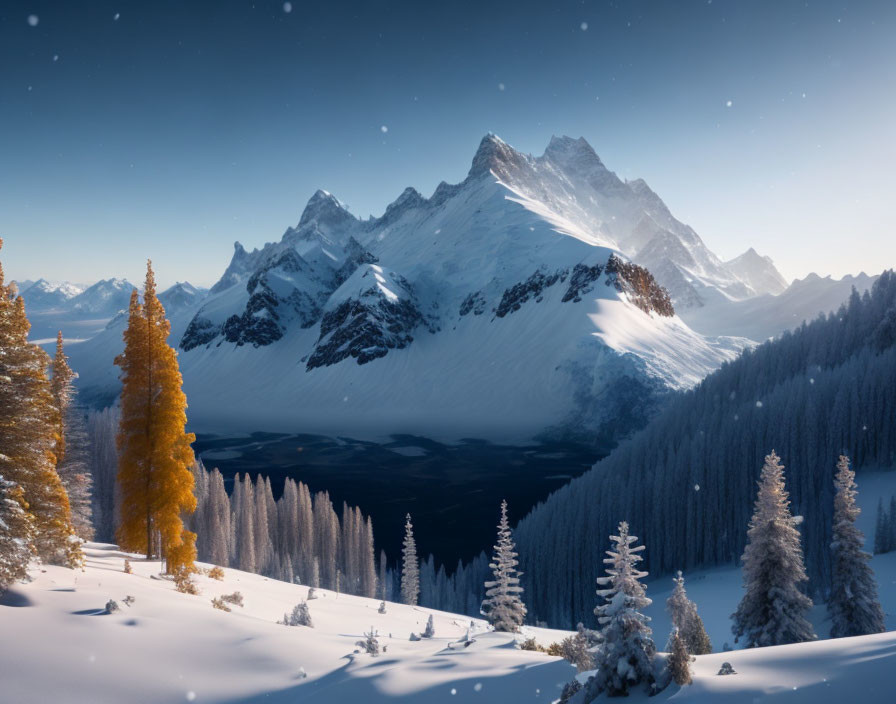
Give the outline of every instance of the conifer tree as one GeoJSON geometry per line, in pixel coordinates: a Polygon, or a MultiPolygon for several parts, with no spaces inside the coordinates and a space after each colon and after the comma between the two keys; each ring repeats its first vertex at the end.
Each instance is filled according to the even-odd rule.
{"type": "MultiPolygon", "coordinates": [[[[47,562],[75,567],[80,566],[83,560],[80,543],[74,533],[68,496],[56,470],[56,449],[60,420],[46,373],[50,359],[44,350],[26,341],[30,326],[27,318],[23,298],[15,296],[15,287],[5,285],[0,267],[0,405],[0,473],[10,485],[6,491],[7,497],[14,497],[25,511],[33,531],[30,535],[37,556],[47,562]]],[[[13,539],[23,540],[28,545],[28,536],[13,535],[13,539]]]]}
{"type": "Polygon", "coordinates": [[[33,532],[32,517],[26,512],[23,491],[18,485],[0,476],[0,595],[14,582],[23,579],[27,576],[27,566],[32,556],[33,532]]]}
{"type": "Polygon", "coordinates": [[[405,534],[402,551],[401,598],[402,603],[413,606],[417,604],[420,590],[419,573],[419,562],[417,554],[410,513],[406,517],[405,534]]]}
{"type": "Polygon", "coordinates": [[[424,631],[422,635],[423,638],[433,638],[435,634],[433,617],[430,613],[424,631]]]}
{"type": "Polygon", "coordinates": [[[57,332],[56,351],[51,367],[52,373],[50,380],[50,388],[56,403],[60,422],[55,451],[58,464],[64,460],[66,443],[66,434],[65,421],[72,399],[73,383],[75,375],[68,363],[68,358],[64,351],[63,335],[61,331],[57,332]]]}
{"type": "Polygon", "coordinates": [[[387,562],[387,557],[385,551],[381,549],[379,561],[379,572],[377,581],[377,585],[379,598],[384,602],[387,598],[387,571],[388,567],[387,562]]]}
{"type": "Polygon", "coordinates": [[[884,506],[882,497],[880,497],[877,511],[874,541],[874,554],[883,554],[889,551],[889,528],[888,513],[884,506]]]}
{"type": "Polygon", "coordinates": [[[501,515],[498,527],[498,538],[493,559],[489,566],[493,573],[495,579],[485,582],[486,598],[482,604],[481,612],[496,631],[511,632],[518,632],[525,619],[526,608],[521,599],[523,589],[519,583],[521,574],[517,569],[517,554],[507,516],[507,501],[501,501],[501,515]]]}
{"type": "Polygon", "coordinates": [[[688,651],[685,641],[678,628],[673,627],[669,642],[669,656],[667,662],[667,671],[673,682],[681,686],[691,684],[692,680],[690,666],[691,657],[688,651]]]}
{"type": "Polygon", "coordinates": [[[653,660],[656,650],[648,624],[650,619],[641,612],[653,602],[646,595],[645,587],[640,580],[648,575],[635,566],[644,559],[639,553],[645,549],[644,545],[635,547],[637,537],[629,535],[629,524],[624,521],[619,524],[618,535],[610,536],[613,546],[603,561],[607,566],[606,571],[608,576],[597,578],[598,584],[607,588],[597,590],[597,594],[606,602],[594,609],[601,627],[602,641],[595,655],[596,674],[588,683],[586,690],[586,701],[590,701],[604,691],[610,696],[625,696],[638,684],[652,685],[654,681],[653,660]]]}
{"type": "MultiPolygon", "coordinates": [[[[673,580],[675,586],[672,593],[666,601],[666,607],[671,619],[673,627],[684,642],[688,652],[697,655],[707,654],[712,652],[711,642],[700,617],[695,603],[688,599],[684,585],[684,579],[680,570],[673,580]]],[[[671,640],[667,650],[671,651],[671,640]]]]}
{"type": "Polygon", "coordinates": [[[831,619],[831,637],[835,638],[879,633],[885,630],[884,616],[878,597],[878,590],[874,575],[869,563],[871,556],[863,550],[864,536],[854,523],[861,512],[855,500],[857,494],[854,471],[850,468],[849,459],[842,454],[838,460],[835,482],[832,553],[832,585],[828,608],[831,619]]]}
{"type": "Polygon", "coordinates": [[[747,535],[748,542],[743,555],[743,576],[745,593],[736,612],[732,616],[735,642],[745,637],[747,647],[761,647],[801,642],[816,639],[813,629],[806,616],[813,605],[811,599],[800,591],[799,585],[807,581],[797,524],[800,522],[791,515],[789,497],[784,485],[784,469],[774,451],[766,457],[758,484],[758,492],[747,535]]]}
{"type": "Polygon", "coordinates": [[[92,518],[92,478],[88,465],[88,440],[84,419],[74,403],[75,396],[74,381],[76,375],[70,367],[64,349],[63,337],[61,331],[57,335],[56,351],[51,367],[50,387],[59,416],[58,438],[56,444],[57,472],[68,494],[73,525],[78,536],[84,540],[92,540],[94,533],[92,518]]]}
{"type": "Polygon", "coordinates": [[[196,509],[191,469],[194,459],[191,444],[196,437],[186,431],[186,402],[175,350],[166,343],[171,329],[157,296],[153,271],[149,262],[142,304],[136,290],[132,292],[127,328],[124,334],[125,350],[115,361],[121,369],[121,417],[118,443],[120,452],[118,476],[122,507],[118,538],[123,549],[145,552],[150,559],[156,555],[155,544],[166,559],[168,571],[174,573],[193,564],[195,539],[183,526],[182,515],[196,509]]]}

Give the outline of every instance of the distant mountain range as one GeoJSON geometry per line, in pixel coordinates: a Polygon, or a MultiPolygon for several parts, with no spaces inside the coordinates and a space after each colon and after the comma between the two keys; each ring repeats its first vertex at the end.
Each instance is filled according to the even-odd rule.
{"type": "MultiPolygon", "coordinates": [[[[585,139],[553,138],[542,156],[524,155],[490,133],[481,141],[465,180],[455,185],[442,182],[428,199],[409,187],[378,218],[358,219],[327,191],[315,192],[294,227],[288,227],[279,241],[249,252],[238,242],[229,266],[208,293],[181,283],[161,296],[172,321],[172,341],[179,349],[193,428],[206,431],[289,430],[363,436],[410,432],[452,439],[471,437],[516,440],[538,437],[585,437],[609,444],[646,421],[666,393],[690,387],[745,347],[840,305],[854,283],[861,289],[871,285],[871,276],[837,281],[813,277],[789,287],[770,259],[750,250],[727,263],[711,252],[693,229],[675,218],[643,180],[623,181],[606,167],[585,139]]],[[[96,337],[70,350],[81,374],[82,397],[100,405],[113,400],[119,386],[112,360],[121,347],[121,316],[96,337]]],[[[70,297],[67,306],[89,292],[70,297]]]]}

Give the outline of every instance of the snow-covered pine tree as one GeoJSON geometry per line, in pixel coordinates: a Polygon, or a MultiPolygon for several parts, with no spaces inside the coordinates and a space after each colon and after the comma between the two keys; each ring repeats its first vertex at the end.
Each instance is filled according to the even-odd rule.
{"type": "Polygon", "coordinates": [[[68,494],[73,524],[77,535],[84,540],[92,540],[94,536],[92,517],[92,478],[88,466],[88,441],[83,412],[74,404],[76,393],[74,386],[75,374],[69,365],[64,349],[62,331],[57,334],[56,351],[51,366],[50,388],[54,398],[60,421],[56,446],[57,472],[68,494]]]}
{"type": "Polygon", "coordinates": [[[525,619],[526,608],[520,596],[524,590],[519,584],[522,573],[517,570],[517,555],[507,514],[507,501],[502,501],[500,510],[501,514],[498,526],[498,539],[494,549],[493,561],[489,565],[495,579],[485,582],[486,598],[482,603],[481,612],[496,631],[511,632],[518,632],[525,619]]]}
{"type": "Polygon", "coordinates": [[[0,595],[13,583],[27,576],[27,567],[32,555],[33,527],[31,518],[24,508],[24,491],[14,483],[0,476],[0,595]]]}
{"type": "MultiPolygon", "coordinates": [[[[684,578],[680,570],[673,579],[675,586],[672,593],[666,601],[666,608],[670,616],[673,627],[683,640],[689,652],[695,655],[707,654],[712,652],[711,642],[705,628],[702,620],[698,613],[696,604],[688,599],[684,585],[684,578]]],[[[671,640],[666,649],[671,653],[671,640]]]]}
{"type": "Polygon", "coordinates": [[[815,632],[806,617],[813,601],[800,590],[800,584],[807,581],[799,533],[796,527],[800,521],[791,515],[788,491],[785,490],[784,469],[774,450],[765,460],[758,484],[758,492],[747,534],[748,542],[743,555],[743,577],[745,593],[732,619],[735,642],[742,638],[746,639],[746,647],[760,647],[801,642],[815,639],[815,632]]]}
{"type": "Polygon", "coordinates": [[[424,632],[422,634],[422,638],[430,638],[434,637],[435,633],[434,627],[433,616],[430,614],[428,618],[424,632]]]}
{"type": "Polygon", "coordinates": [[[312,589],[315,588],[320,588],[320,573],[319,562],[316,555],[312,560],[311,579],[309,585],[312,589]]]}
{"type": "Polygon", "coordinates": [[[874,554],[883,554],[889,551],[889,532],[888,513],[884,506],[882,496],[879,501],[876,518],[876,522],[874,540],[874,554]]]}
{"type": "Polygon", "coordinates": [[[871,556],[863,550],[864,537],[854,523],[861,512],[855,501],[857,493],[854,473],[846,456],[841,455],[838,462],[835,482],[832,553],[832,583],[828,609],[831,619],[831,637],[835,638],[879,633],[885,630],[884,616],[878,597],[878,589],[874,574],[869,564],[871,556]]]}
{"type": "Polygon", "coordinates": [[[669,655],[666,665],[668,674],[671,680],[681,686],[691,684],[692,680],[690,666],[691,657],[688,651],[685,641],[678,628],[673,627],[669,640],[669,655]]]}
{"type": "Polygon", "coordinates": [[[597,590],[597,594],[606,602],[593,610],[599,621],[603,641],[595,653],[596,675],[587,682],[585,702],[590,702],[604,691],[610,696],[624,696],[641,683],[650,688],[654,683],[653,659],[657,651],[648,624],[650,619],[641,612],[653,602],[646,595],[645,587],[640,580],[648,574],[635,566],[644,559],[640,554],[646,546],[634,546],[638,538],[630,535],[628,523],[624,521],[619,524],[618,535],[610,536],[613,546],[603,561],[606,565],[607,576],[597,578],[598,584],[607,588],[597,590]]]}
{"type": "Polygon", "coordinates": [[[420,587],[419,580],[419,564],[410,513],[406,515],[405,534],[402,551],[401,596],[402,603],[409,605],[416,605],[418,600],[420,587]]]}
{"type": "Polygon", "coordinates": [[[388,579],[387,574],[388,567],[387,558],[385,551],[381,549],[379,560],[379,573],[377,583],[377,589],[379,598],[384,602],[387,598],[387,583],[388,579]]]}
{"type": "Polygon", "coordinates": [[[375,658],[379,655],[380,650],[377,631],[372,626],[369,632],[364,633],[365,639],[356,642],[356,645],[375,658]]]}
{"type": "MultiPolygon", "coordinates": [[[[29,323],[22,296],[15,297],[15,285],[5,286],[0,266],[0,380],[0,467],[0,474],[22,491],[9,490],[18,497],[31,522],[32,529],[30,546],[35,548],[38,556],[45,561],[75,567],[81,565],[83,558],[79,541],[74,533],[68,496],[56,470],[56,448],[60,418],[46,373],[50,358],[41,348],[28,342],[29,323]]],[[[13,537],[27,541],[28,535],[13,537]]]]}
{"type": "Polygon", "coordinates": [[[358,514],[361,535],[359,548],[360,552],[360,595],[370,598],[375,598],[377,591],[377,581],[374,539],[372,521],[369,516],[364,520],[358,509],[358,514]]]}
{"type": "Polygon", "coordinates": [[[294,626],[303,626],[313,628],[313,624],[307,603],[303,601],[296,605],[289,614],[285,614],[281,625],[294,626]]]}
{"type": "Polygon", "coordinates": [[[117,487],[118,453],[116,439],[120,418],[119,409],[113,406],[100,411],[92,410],[88,412],[87,419],[88,444],[90,449],[89,466],[92,475],[93,519],[97,540],[101,542],[114,542],[118,522],[118,491],[117,487]]]}

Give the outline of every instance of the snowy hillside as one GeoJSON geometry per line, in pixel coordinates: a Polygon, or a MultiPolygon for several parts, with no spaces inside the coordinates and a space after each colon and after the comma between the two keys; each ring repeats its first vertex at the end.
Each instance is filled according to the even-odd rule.
{"type": "Polygon", "coordinates": [[[796,328],[804,321],[810,321],[822,314],[837,310],[850,297],[853,287],[861,294],[869,290],[878,277],[862,273],[856,276],[845,276],[839,279],[812,274],[801,280],[796,280],[778,295],[767,294],[741,301],[722,301],[700,308],[691,308],[680,313],[691,328],[707,335],[731,335],[735,330],[737,335],[759,342],[778,335],[786,330],[796,328]]]}
{"type": "MultiPolygon", "coordinates": [[[[109,545],[89,544],[87,568],[81,573],[53,566],[32,570],[34,582],[16,586],[0,599],[4,636],[0,641],[0,660],[3,664],[3,699],[21,704],[60,702],[99,704],[124,701],[165,702],[437,702],[484,701],[503,703],[556,701],[563,685],[575,676],[575,669],[562,659],[515,648],[513,635],[488,633],[482,620],[473,621],[470,646],[463,643],[471,622],[468,617],[388,603],[385,614],[378,613],[378,601],[321,590],[308,604],[314,628],[286,627],[275,622],[307,596],[308,588],[228,569],[222,582],[199,575],[200,596],[177,593],[170,581],[153,577],[160,565],[132,558],[133,574],[123,573],[124,555],[109,545]],[[211,598],[240,591],[245,602],[228,613],[212,608],[211,598]],[[381,655],[372,658],[355,645],[372,626],[378,633],[381,655]],[[435,638],[410,642],[410,633],[421,633],[430,614],[434,620],[435,638]],[[103,608],[111,598],[119,604],[120,611],[106,615],[103,608]]],[[[681,689],[673,685],[658,697],[699,703],[773,701],[831,703],[855,699],[872,704],[889,702],[896,682],[896,632],[879,635],[701,656],[694,662],[694,684],[681,689]],[[738,674],[725,677],[716,674],[723,662],[731,662],[738,674]]],[[[718,645],[713,595],[726,594],[737,581],[733,570],[719,582],[713,572],[689,582],[689,594],[696,599],[718,645]]],[[[559,631],[525,627],[524,633],[545,646],[569,634],[559,631]]],[[[662,646],[667,624],[655,619],[656,637],[662,646]]],[[[661,611],[663,594],[654,593],[653,613],[661,611]]]]}
{"type": "MultiPolygon", "coordinates": [[[[246,430],[246,416],[252,416],[254,429],[378,435],[407,432],[453,439],[464,437],[522,440],[542,434],[602,436],[609,441],[642,424],[665,391],[690,387],[743,348],[744,340],[703,338],[684,325],[650,272],[632,264],[626,255],[640,241],[632,232],[647,218],[677,232],[696,262],[688,273],[724,297],[750,295],[745,285],[727,274],[692,231],[676,221],[643,182],[625,183],[607,170],[585,140],[553,139],[543,157],[521,155],[492,134],[482,140],[467,178],[458,185],[440,184],[429,200],[410,187],[378,218],[359,221],[330,193],[316,192],[295,227],[288,228],[280,241],[249,253],[237,242],[231,264],[174,343],[178,345],[194,430],[246,430]]],[[[115,394],[114,375],[96,365],[94,351],[110,362],[120,345],[111,331],[73,354],[85,398],[111,398],[115,394]]]]}

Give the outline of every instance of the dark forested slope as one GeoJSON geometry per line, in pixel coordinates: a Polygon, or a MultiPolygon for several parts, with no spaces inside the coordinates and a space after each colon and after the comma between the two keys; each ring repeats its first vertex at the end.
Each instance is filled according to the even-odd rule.
{"type": "Polygon", "coordinates": [[[834,468],[838,453],[848,453],[860,474],[865,469],[893,465],[896,454],[896,275],[885,271],[868,295],[855,294],[840,310],[752,350],[705,379],[699,386],[675,399],[658,418],[589,471],[540,503],[516,528],[530,617],[558,627],[593,618],[595,577],[602,573],[607,538],[620,520],[627,520],[646,545],[646,568],[655,575],[698,566],[737,562],[743,550],[758,476],[764,456],[774,448],[784,462],[795,513],[804,516],[802,532],[813,593],[826,593],[829,581],[829,556],[834,468]]]}

